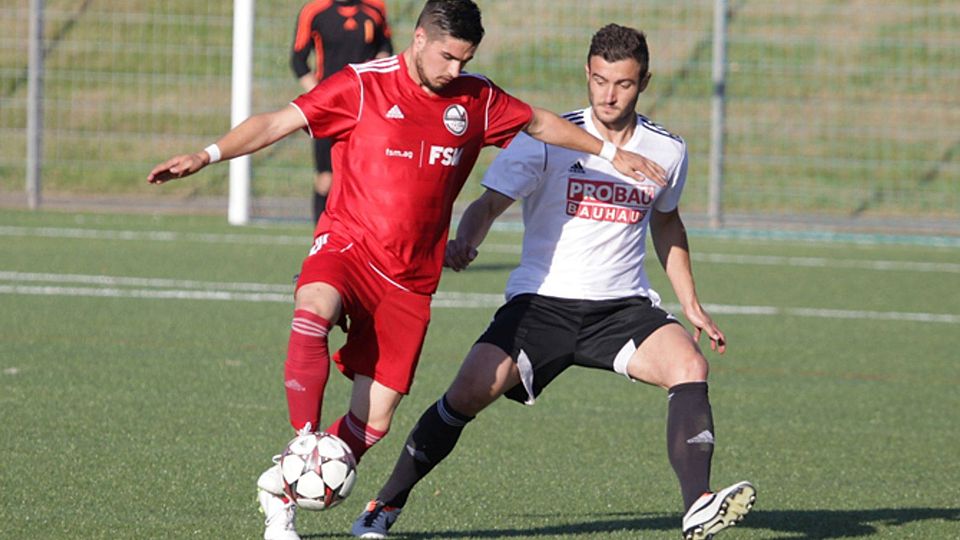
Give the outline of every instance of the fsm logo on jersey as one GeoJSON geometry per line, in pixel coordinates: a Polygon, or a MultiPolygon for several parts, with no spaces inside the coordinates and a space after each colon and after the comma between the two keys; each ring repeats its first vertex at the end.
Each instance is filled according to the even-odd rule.
{"type": "Polygon", "coordinates": [[[466,132],[468,125],[468,118],[466,109],[462,106],[458,104],[454,104],[447,107],[443,115],[443,122],[447,129],[453,134],[457,136],[461,136],[466,132]]]}
{"type": "Polygon", "coordinates": [[[430,165],[434,165],[439,161],[440,165],[445,166],[454,167],[459,164],[463,152],[463,148],[455,148],[435,145],[431,145],[429,152],[428,162],[430,165]]]}
{"type": "Polygon", "coordinates": [[[568,178],[566,214],[588,220],[633,224],[642,221],[655,197],[656,193],[655,189],[649,186],[635,186],[616,182],[568,178]]]}

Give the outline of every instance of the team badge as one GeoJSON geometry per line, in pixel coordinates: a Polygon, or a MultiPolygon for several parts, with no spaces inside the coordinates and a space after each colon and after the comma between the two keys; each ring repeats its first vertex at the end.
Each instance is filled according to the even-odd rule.
{"type": "Polygon", "coordinates": [[[466,132],[468,125],[467,111],[462,105],[451,105],[444,110],[443,118],[443,122],[447,129],[454,135],[461,136],[466,132]]]}

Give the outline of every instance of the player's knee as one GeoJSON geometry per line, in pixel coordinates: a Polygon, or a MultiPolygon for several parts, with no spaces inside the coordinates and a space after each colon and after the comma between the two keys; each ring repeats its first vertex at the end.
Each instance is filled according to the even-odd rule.
{"type": "Polygon", "coordinates": [[[709,364],[703,355],[695,351],[678,356],[676,361],[671,363],[671,368],[668,375],[668,387],[678,384],[689,382],[699,382],[707,380],[709,373],[709,364]]]}
{"type": "Polygon", "coordinates": [[[473,416],[478,409],[482,407],[481,403],[482,401],[476,390],[470,384],[463,381],[458,377],[451,385],[445,394],[448,402],[456,411],[464,415],[473,416]]]}
{"type": "Polygon", "coordinates": [[[513,360],[500,347],[487,343],[478,343],[469,352],[447,393],[448,401],[457,411],[468,416],[474,416],[494,401],[508,389],[520,381],[519,372],[513,360]]]}
{"type": "Polygon", "coordinates": [[[325,283],[317,283],[304,284],[297,292],[295,298],[295,309],[309,311],[334,323],[339,314],[341,302],[339,292],[333,287],[325,283]]]}
{"type": "Polygon", "coordinates": [[[488,385],[479,384],[479,381],[471,377],[466,377],[461,374],[454,381],[451,385],[446,394],[447,401],[455,411],[466,416],[474,416],[478,413],[490,403],[491,399],[488,385]]]}

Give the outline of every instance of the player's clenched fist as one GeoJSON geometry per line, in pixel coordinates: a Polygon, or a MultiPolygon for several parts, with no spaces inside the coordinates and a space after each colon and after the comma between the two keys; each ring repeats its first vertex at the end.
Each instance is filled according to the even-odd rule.
{"type": "Polygon", "coordinates": [[[477,249],[463,240],[455,239],[448,241],[445,253],[444,265],[458,272],[466,268],[477,257],[478,253],[477,249]]]}

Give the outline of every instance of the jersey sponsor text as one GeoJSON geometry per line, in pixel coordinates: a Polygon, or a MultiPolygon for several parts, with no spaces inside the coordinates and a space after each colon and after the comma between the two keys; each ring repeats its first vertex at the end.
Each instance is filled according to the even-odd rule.
{"type": "Polygon", "coordinates": [[[566,213],[577,218],[597,221],[612,222],[626,224],[635,224],[641,222],[646,215],[646,211],[613,206],[609,206],[584,202],[579,203],[571,201],[566,205],[566,213]]]}
{"type": "Polygon", "coordinates": [[[402,158],[411,160],[414,159],[414,152],[411,150],[401,150],[386,148],[385,153],[386,157],[402,158]]]}
{"type": "Polygon", "coordinates": [[[435,165],[439,159],[440,161],[440,165],[454,167],[458,165],[463,152],[463,148],[454,148],[441,146],[431,145],[430,150],[429,159],[428,161],[430,165],[435,165]]]}
{"type": "Polygon", "coordinates": [[[616,182],[568,178],[566,214],[584,219],[630,224],[634,224],[642,221],[655,196],[655,190],[647,186],[633,186],[616,182]]]}

